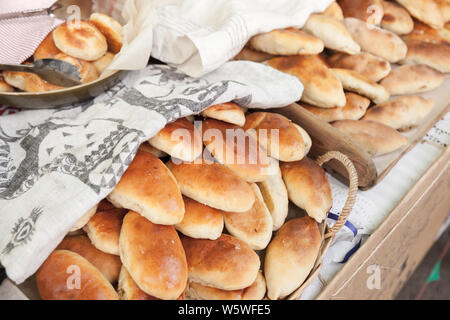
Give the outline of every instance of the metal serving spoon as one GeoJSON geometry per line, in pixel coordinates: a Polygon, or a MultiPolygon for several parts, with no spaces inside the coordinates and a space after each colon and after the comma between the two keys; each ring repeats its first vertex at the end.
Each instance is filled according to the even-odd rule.
{"type": "Polygon", "coordinates": [[[40,59],[42,60],[37,60],[33,63],[25,65],[18,65],[0,64],[0,70],[14,71],[23,72],[29,72],[34,73],[38,75],[44,80],[52,84],[63,87],[69,87],[79,85],[81,84],[81,80],[79,71],[77,67],[71,64],[61,60],[53,59],[40,59]]]}

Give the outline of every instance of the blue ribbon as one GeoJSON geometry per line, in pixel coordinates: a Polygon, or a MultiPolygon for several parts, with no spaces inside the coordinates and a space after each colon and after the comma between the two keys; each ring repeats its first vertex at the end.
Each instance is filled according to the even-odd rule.
{"type": "MultiPolygon", "coordinates": [[[[353,248],[348,251],[344,257],[343,261],[342,261],[339,263],[344,263],[348,261],[348,259],[360,248],[361,242],[361,238],[360,240],[353,248]]],[[[347,222],[343,225],[346,227],[353,233],[354,237],[356,237],[358,233],[358,231],[356,227],[349,221],[345,221],[347,222]]],[[[329,212],[328,217],[329,218],[336,221],[337,221],[339,217],[339,215],[329,212]]]]}

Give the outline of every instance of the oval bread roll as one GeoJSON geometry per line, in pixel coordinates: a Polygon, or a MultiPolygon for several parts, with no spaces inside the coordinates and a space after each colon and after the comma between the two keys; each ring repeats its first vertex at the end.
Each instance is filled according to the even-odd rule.
{"type": "Polygon", "coordinates": [[[114,53],[108,52],[106,54],[99,59],[92,62],[92,63],[96,69],[99,76],[107,69],[114,59],[115,57],[114,53]]]}
{"type": "Polygon", "coordinates": [[[4,79],[2,75],[0,73],[0,92],[14,92],[14,88],[7,83],[4,79]]]}
{"type": "Polygon", "coordinates": [[[85,214],[84,214],[82,218],[76,222],[76,223],[69,232],[74,232],[83,228],[89,221],[94,215],[97,212],[98,204],[92,208],[85,214]]]}
{"type": "Polygon", "coordinates": [[[210,118],[237,125],[238,126],[244,126],[246,120],[244,111],[237,104],[229,102],[231,103],[226,103],[212,106],[203,111],[201,114],[203,117],[210,118]]]}
{"type": "Polygon", "coordinates": [[[260,270],[256,279],[251,286],[244,289],[238,290],[234,290],[228,291],[206,286],[195,282],[191,282],[189,283],[186,295],[192,300],[261,300],[264,298],[266,291],[266,285],[264,277],[260,270]]]}
{"type": "Polygon", "coordinates": [[[257,278],[260,267],[260,259],[256,253],[244,242],[226,234],[222,234],[221,237],[216,240],[194,239],[183,236],[181,240],[185,249],[189,272],[189,280],[195,282],[208,286],[224,290],[238,290],[246,288],[252,285],[257,278]]]}
{"type": "Polygon", "coordinates": [[[99,270],[87,260],[75,252],[64,250],[55,250],[46,260],[39,269],[36,274],[36,279],[37,285],[41,299],[46,300],[118,300],[117,293],[111,284],[99,270]]]}
{"type": "MultiPolygon", "coordinates": [[[[121,300],[161,300],[157,298],[147,294],[139,288],[132,278],[129,273],[123,265],[120,272],[118,287],[118,292],[121,300]]],[[[184,300],[184,293],[176,300],[184,300]]]]}
{"type": "Polygon", "coordinates": [[[223,231],[224,225],[223,212],[214,208],[208,206],[186,197],[183,197],[185,205],[185,214],[183,219],[179,224],[175,225],[176,229],[185,235],[194,238],[215,240],[215,239],[219,238],[223,231]]]}
{"type": "Polygon", "coordinates": [[[299,287],[305,280],[314,266],[318,256],[322,240],[317,223],[312,219],[308,217],[304,217],[291,220],[284,224],[277,232],[267,249],[264,264],[265,274],[267,286],[267,295],[271,300],[275,300],[286,297],[299,287]]]}
{"type": "Polygon", "coordinates": [[[62,242],[58,245],[57,250],[66,250],[74,252],[85,258],[87,260],[99,270],[106,278],[109,282],[113,284],[118,281],[120,271],[122,264],[118,256],[109,254],[99,250],[94,246],[86,235],[78,235],[80,236],[65,237],[62,242]]]}
{"type": "Polygon", "coordinates": [[[253,250],[262,250],[266,248],[272,236],[273,226],[273,221],[271,215],[266,206],[260,191],[256,184],[250,184],[255,195],[255,201],[253,206],[249,211],[240,213],[234,212],[224,212],[224,220],[226,228],[230,234],[248,244],[253,250]]]}
{"type": "Polygon", "coordinates": [[[364,120],[343,120],[334,122],[332,125],[345,134],[363,150],[373,157],[389,153],[395,151],[408,144],[408,139],[392,128],[379,122],[364,120]]]}
{"type": "Polygon", "coordinates": [[[150,145],[165,152],[173,157],[189,162],[193,161],[201,155],[203,150],[202,138],[201,135],[191,122],[184,118],[180,118],[174,122],[168,124],[159,132],[155,136],[149,140],[150,145]]]}
{"type": "Polygon", "coordinates": [[[302,103],[301,106],[313,114],[322,121],[329,122],[348,119],[357,120],[364,116],[371,102],[370,100],[354,93],[347,92],[346,95],[347,104],[342,108],[337,107],[333,108],[325,109],[302,103]]]}
{"type": "Polygon", "coordinates": [[[50,33],[41,43],[35,51],[34,56],[34,60],[46,59],[51,58],[53,58],[58,54],[62,52],[55,46],[52,33],[50,33]]]}
{"type": "Polygon", "coordinates": [[[336,76],[342,83],[344,88],[349,91],[355,92],[361,95],[369,98],[376,103],[382,103],[388,100],[390,96],[389,92],[382,86],[371,80],[354,71],[346,69],[337,68],[333,68],[332,71],[336,76]]]}
{"type": "Polygon", "coordinates": [[[88,61],[94,61],[102,57],[107,52],[108,46],[105,36],[93,25],[86,21],[75,21],[72,26],[65,23],[60,25],[52,33],[54,42],[57,48],[64,53],[75,58],[82,59],[88,61]]]}
{"type": "Polygon", "coordinates": [[[257,35],[250,39],[249,44],[253,49],[274,55],[296,55],[319,54],[324,50],[324,44],[321,40],[314,36],[300,30],[293,28],[288,28],[286,29],[282,29],[270,31],[270,32],[257,35]]]}
{"type": "Polygon", "coordinates": [[[119,53],[122,47],[124,34],[122,25],[111,17],[105,14],[99,13],[92,13],[88,21],[95,26],[106,38],[108,44],[108,48],[111,52],[115,54],[119,53]]]}
{"type": "Polygon", "coordinates": [[[124,218],[123,224],[120,236],[120,256],[123,264],[141,290],[148,294],[160,299],[167,300],[176,300],[184,291],[187,284],[187,276],[188,272],[185,252],[177,233],[173,226],[156,225],[131,210],[124,218]]]}
{"type": "Polygon", "coordinates": [[[419,41],[407,41],[408,48],[408,52],[406,56],[400,63],[403,64],[423,64],[433,68],[443,73],[450,73],[450,46],[443,44],[438,44],[419,41]]]}
{"type": "Polygon", "coordinates": [[[287,118],[279,114],[264,112],[255,112],[247,116],[244,128],[244,130],[258,142],[262,149],[266,150],[268,155],[279,160],[288,162],[300,160],[309,153],[312,144],[311,139],[307,133],[303,129],[296,127],[294,123],[287,118]]]}
{"type": "Polygon", "coordinates": [[[379,83],[389,91],[391,95],[406,95],[420,93],[430,91],[440,86],[445,80],[445,75],[438,71],[425,65],[404,65],[395,69],[384,79],[379,83]]]}
{"type": "Polygon", "coordinates": [[[306,157],[303,160],[291,163],[282,163],[281,168],[282,176],[287,188],[289,199],[298,207],[305,210],[310,217],[321,223],[327,217],[328,213],[332,206],[332,197],[331,188],[328,179],[324,170],[312,160],[306,157]]]}
{"type": "Polygon", "coordinates": [[[29,75],[24,76],[25,82],[25,90],[23,91],[30,92],[44,92],[58,90],[63,89],[63,88],[52,84],[42,79],[39,75],[31,73],[27,74],[29,75]]]}
{"type": "Polygon", "coordinates": [[[356,43],[342,22],[333,18],[324,15],[316,14],[312,14],[305,24],[303,29],[322,40],[326,48],[350,54],[358,54],[361,50],[360,46],[356,43]]]}
{"type": "Polygon", "coordinates": [[[362,120],[367,120],[379,122],[401,131],[407,130],[417,126],[431,111],[435,104],[434,99],[428,99],[418,96],[404,96],[380,105],[378,105],[370,108],[362,120]]]}
{"type": "Polygon", "coordinates": [[[275,160],[267,156],[265,152],[260,147],[255,139],[248,134],[240,127],[213,119],[207,119],[202,122],[203,133],[203,141],[206,147],[211,153],[217,161],[231,169],[234,173],[243,179],[248,182],[257,182],[264,181],[267,177],[276,173],[277,168],[277,164],[275,160]]]}
{"type": "Polygon", "coordinates": [[[5,82],[9,85],[20,90],[25,91],[26,81],[26,80],[30,75],[30,73],[11,71],[3,71],[2,75],[5,82]]]}
{"type": "Polygon", "coordinates": [[[404,7],[405,7],[412,16],[436,29],[442,29],[444,24],[444,20],[438,6],[434,0],[395,0],[399,3],[404,7]]]}
{"type": "Polygon", "coordinates": [[[339,20],[343,20],[344,18],[343,12],[341,8],[337,2],[335,1],[333,1],[329,6],[322,14],[333,18],[339,20]]]}
{"type": "Polygon", "coordinates": [[[393,2],[389,1],[382,1],[384,11],[384,15],[381,23],[381,27],[394,33],[400,35],[406,34],[410,33],[413,29],[414,24],[413,20],[407,11],[401,6],[393,2]]]}
{"type": "Polygon", "coordinates": [[[371,53],[392,63],[398,62],[406,56],[407,47],[401,38],[392,32],[375,27],[374,26],[370,27],[364,22],[355,18],[345,18],[344,21],[345,25],[352,35],[354,40],[360,45],[362,50],[371,53]]]}
{"type": "Polygon", "coordinates": [[[287,190],[281,175],[281,171],[278,169],[278,173],[267,178],[265,181],[258,183],[258,186],[260,190],[265,203],[272,217],[273,225],[273,230],[278,230],[284,223],[288,214],[288,210],[289,202],[288,197],[287,190]]]}
{"type": "Polygon", "coordinates": [[[380,25],[384,14],[384,12],[382,4],[382,0],[336,0],[342,9],[345,18],[350,17],[356,18],[363,21],[373,25],[380,25]]]}
{"type": "Polygon", "coordinates": [[[340,68],[352,70],[376,82],[378,82],[389,74],[391,70],[391,66],[389,62],[381,58],[375,56],[369,53],[364,52],[354,55],[349,55],[342,53],[338,53],[334,54],[327,59],[328,63],[334,68],[340,68]]]}
{"type": "Polygon", "coordinates": [[[445,29],[441,29],[437,30],[432,28],[427,25],[415,20],[414,23],[414,27],[411,33],[407,34],[402,37],[404,41],[408,42],[409,41],[413,41],[426,42],[436,44],[442,44],[450,46],[450,32],[445,29]]]}
{"type": "Polygon", "coordinates": [[[86,83],[93,81],[97,79],[98,79],[98,75],[97,70],[93,64],[87,61],[82,60],[75,58],[74,58],[63,53],[59,53],[61,54],[57,54],[54,58],[55,59],[61,60],[71,64],[77,67],[78,71],[80,72],[81,82],[86,83]]]}
{"type": "Polygon", "coordinates": [[[106,211],[99,211],[92,217],[84,228],[85,231],[95,247],[104,252],[115,255],[119,255],[119,240],[124,214],[125,216],[126,211],[122,209],[114,209],[106,211]]]}
{"type": "Polygon", "coordinates": [[[179,187],[173,175],[164,164],[161,160],[149,153],[139,150],[134,159],[112,192],[108,195],[108,199],[114,206],[136,211],[154,223],[166,225],[175,225],[183,220],[185,208],[179,187]]]}
{"type": "Polygon", "coordinates": [[[321,57],[317,56],[292,56],[288,57],[280,57],[272,59],[266,62],[270,66],[278,70],[292,75],[298,78],[304,86],[304,91],[301,100],[305,102],[325,108],[329,108],[337,106],[342,107],[346,104],[343,88],[341,83],[331,71],[321,57]]]}
{"type": "Polygon", "coordinates": [[[202,163],[198,164],[192,163],[187,163],[175,164],[171,161],[166,164],[172,172],[176,179],[183,195],[214,208],[225,211],[244,212],[251,209],[255,200],[254,194],[249,184],[235,174],[225,166],[215,163],[202,163]]]}
{"type": "Polygon", "coordinates": [[[240,60],[258,62],[263,62],[270,59],[274,57],[275,56],[267,53],[254,50],[248,47],[244,47],[240,52],[239,54],[235,56],[232,60],[240,60]]]}

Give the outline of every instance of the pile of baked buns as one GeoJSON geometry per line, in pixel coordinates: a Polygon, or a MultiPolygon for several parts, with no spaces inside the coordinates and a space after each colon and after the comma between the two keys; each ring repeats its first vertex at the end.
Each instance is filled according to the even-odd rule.
{"type": "MultiPolygon", "coordinates": [[[[76,66],[79,71],[82,83],[88,83],[98,79],[111,63],[118,52],[122,49],[123,31],[121,24],[109,16],[101,13],[93,13],[87,21],[83,20],[67,22],[60,25],[46,37],[36,50],[32,58],[26,61],[25,64],[31,63],[34,60],[47,59],[51,58],[61,60],[76,66]]],[[[47,82],[37,75],[32,73],[9,71],[3,71],[3,74],[0,73],[0,92],[12,92],[16,91],[29,92],[44,92],[62,89],[63,88],[47,82]]]]}
{"type": "Polygon", "coordinates": [[[42,299],[122,299],[131,300],[154,299],[173,300],[177,299],[238,300],[283,299],[298,289],[308,276],[318,258],[323,236],[319,227],[324,221],[332,205],[332,195],[328,179],[323,169],[307,156],[311,146],[311,139],[305,131],[285,117],[276,113],[262,112],[250,113],[233,102],[210,107],[195,117],[183,118],[169,124],[154,137],[140,147],[133,161],[109,196],[84,216],[41,266],[36,275],[37,284],[42,299]]]}
{"type": "Polygon", "coordinates": [[[260,62],[297,77],[306,86],[300,104],[320,119],[330,123],[349,137],[373,157],[393,152],[407,144],[409,140],[401,133],[418,126],[434,107],[434,99],[426,99],[418,94],[435,89],[441,85],[450,71],[450,0],[399,0],[395,1],[371,0],[339,0],[332,3],[324,13],[311,15],[302,30],[291,28],[260,34],[252,38],[244,49],[234,59],[260,62]]]}

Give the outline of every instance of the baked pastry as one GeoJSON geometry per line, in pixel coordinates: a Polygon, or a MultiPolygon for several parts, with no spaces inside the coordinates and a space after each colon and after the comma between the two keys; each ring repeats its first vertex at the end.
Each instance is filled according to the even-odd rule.
{"type": "Polygon", "coordinates": [[[176,164],[170,161],[166,164],[175,177],[181,190],[184,195],[201,203],[220,210],[238,212],[244,212],[250,210],[255,200],[255,196],[250,187],[244,180],[235,174],[229,168],[217,163],[209,163],[203,162],[198,164],[194,163],[184,163],[176,164]]]}
{"type": "Polygon", "coordinates": [[[58,54],[62,52],[55,46],[52,33],[50,33],[41,43],[35,51],[34,56],[34,60],[46,59],[51,58],[53,58],[58,54]]]}
{"type": "Polygon", "coordinates": [[[274,57],[273,55],[267,53],[254,50],[246,46],[240,51],[238,55],[237,55],[231,60],[240,60],[258,62],[263,62],[270,59],[274,57]]]}
{"type": "Polygon", "coordinates": [[[414,40],[407,40],[408,51],[406,57],[399,62],[402,64],[423,64],[433,68],[443,73],[450,73],[450,46],[440,43],[439,44],[414,40]]]}
{"type": "Polygon", "coordinates": [[[260,34],[253,37],[249,40],[249,46],[253,49],[274,55],[297,55],[320,54],[324,49],[324,43],[318,38],[303,31],[293,28],[274,30],[267,33],[260,34]]]}
{"type": "Polygon", "coordinates": [[[249,211],[240,213],[234,212],[224,212],[223,216],[226,228],[230,234],[248,244],[253,250],[262,250],[266,248],[272,236],[273,226],[273,221],[270,213],[265,205],[264,200],[258,187],[256,184],[250,184],[255,195],[255,201],[253,206],[249,211]]]}
{"type": "Polygon", "coordinates": [[[408,34],[403,36],[404,41],[408,42],[413,41],[426,42],[434,44],[442,44],[450,46],[450,31],[444,28],[437,30],[425,24],[415,20],[413,30],[408,34]]]}
{"type": "Polygon", "coordinates": [[[136,211],[154,223],[165,225],[174,225],[182,221],[185,209],[183,200],[177,182],[172,174],[161,160],[149,153],[139,150],[134,159],[114,189],[107,197],[112,204],[117,207],[136,211]]]}
{"type": "Polygon", "coordinates": [[[81,59],[89,61],[94,61],[102,57],[108,51],[108,45],[105,36],[92,24],[86,21],[81,20],[71,24],[64,23],[57,27],[52,33],[54,42],[57,48],[66,54],[75,58],[81,59]]]}
{"type": "Polygon", "coordinates": [[[75,236],[65,237],[55,250],[66,250],[74,252],[85,258],[87,260],[101,272],[102,272],[106,279],[113,284],[117,283],[122,264],[118,256],[109,254],[99,250],[94,246],[86,235],[75,236]]]}
{"type": "Polygon", "coordinates": [[[336,19],[339,20],[343,20],[344,18],[343,12],[341,8],[337,2],[335,1],[333,1],[329,6],[322,14],[336,19]]]}
{"type": "Polygon", "coordinates": [[[420,96],[404,96],[383,104],[374,106],[370,108],[367,113],[362,119],[363,120],[375,121],[389,126],[395,129],[402,131],[408,130],[419,125],[422,120],[431,112],[435,104],[434,99],[426,99],[420,96]]]}
{"type": "Polygon", "coordinates": [[[121,24],[111,17],[105,14],[99,13],[92,13],[88,21],[95,26],[105,37],[107,41],[108,45],[108,50],[115,54],[119,53],[123,45],[123,36],[124,38],[123,28],[121,24]]]}
{"type": "Polygon", "coordinates": [[[391,127],[378,122],[365,120],[341,120],[333,123],[332,125],[346,135],[363,150],[367,152],[369,155],[374,157],[393,152],[407,145],[409,140],[391,127]]]}
{"type": "Polygon", "coordinates": [[[371,102],[370,100],[355,93],[347,92],[346,94],[345,92],[347,103],[342,109],[338,107],[325,109],[313,106],[308,104],[302,103],[301,106],[307,110],[312,113],[318,118],[323,121],[328,122],[333,122],[333,121],[349,119],[353,120],[357,120],[364,116],[371,102]]]}
{"type": "Polygon", "coordinates": [[[408,10],[412,16],[436,29],[442,29],[444,25],[444,20],[438,6],[434,0],[395,0],[408,10]]]}
{"type": "Polygon", "coordinates": [[[260,267],[260,259],[256,253],[244,242],[226,234],[222,234],[221,237],[216,240],[195,239],[183,236],[181,238],[186,254],[188,264],[189,276],[189,280],[204,285],[224,290],[238,290],[246,288],[252,285],[257,278],[260,267]]]}
{"type": "Polygon", "coordinates": [[[187,267],[186,256],[182,244],[174,227],[154,224],[137,213],[131,211],[124,217],[120,238],[120,256],[123,264],[141,290],[147,294],[163,300],[176,300],[184,291],[187,284],[187,267]]]}
{"type": "Polygon", "coordinates": [[[304,86],[304,90],[301,101],[325,108],[329,108],[337,106],[342,107],[346,104],[343,88],[341,83],[331,71],[321,57],[316,55],[309,56],[299,56],[279,57],[266,61],[268,65],[278,70],[292,75],[298,78],[304,86]]]}
{"type": "Polygon", "coordinates": [[[282,176],[286,186],[290,200],[298,207],[305,210],[310,217],[320,223],[325,220],[333,204],[331,189],[328,179],[324,170],[319,165],[306,156],[303,160],[290,163],[282,163],[280,167],[281,168],[282,176]]]}
{"type": "Polygon", "coordinates": [[[208,239],[215,240],[221,236],[224,226],[223,212],[219,210],[200,203],[187,197],[183,197],[185,208],[185,214],[183,219],[179,224],[175,225],[176,229],[185,235],[193,238],[208,239]]]}
{"type": "Polygon", "coordinates": [[[238,126],[244,126],[246,120],[244,112],[241,107],[234,103],[230,102],[231,103],[226,103],[212,106],[204,110],[201,114],[203,117],[210,118],[237,125],[238,126]]]}
{"type": "Polygon", "coordinates": [[[76,66],[80,74],[81,82],[86,83],[91,82],[97,79],[98,79],[99,74],[98,76],[97,70],[93,64],[87,61],[81,60],[70,56],[63,53],[61,53],[54,56],[54,59],[56,59],[64,61],[73,65],[76,66]]]}
{"type": "Polygon", "coordinates": [[[409,34],[413,29],[413,20],[408,11],[401,6],[396,3],[389,1],[382,1],[383,11],[384,9],[384,14],[383,18],[381,22],[381,27],[394,33],[400,35],[409,34]]]}
{"type": "Polygon", "coordinates": [[[279,229],[267,249],[264,262],[264,266],[267,288],[267,295],[271,300],[275,300],[286,297],[299,287],[305,280],[311,271],[317,259],[322,241],[322,238],[316,221],[308,217],[303,217],[290,220],[279,229]]]}
{"type": "Polygon", "coordinates": [[[356,18],[363,21],[373,25],[380,25],[384,14],[384,12],[382,4],[382,0],[336,0],[342,9],[345,18],[351,17],[356,18]]]}
{"type": "Polygon", "coordinates": [[[25,91],[25,86],[26,80],[30,75],[30,73],[11,71],[3,71],[2,75],[5,82],[9,85],[20,90],[25,91]]]}
{"type": "Polygon", "coordinates": [[[2,75],[0,73],[0,92],[13,92],[14,90],[14,88],[7,83],[4,79],[2,75]]]}
{"type": "Polygon", "coordinates": [[[118,300],[118,296],[116,291],[106,277],[93,265],[87,260],[75,252],[64,250],[55,250],[46,260],[39,269],[36,274],[36,280],[38,289],[41,299],[46,300],[118,300]]]}
{"type": "Polygon", "coordinates": [[[450,1],[446,0],[434,0],[435,2],[438,6],[440,12],[443,18],[444,22],[446,22],[450,21],[450,1]]]}
{"type": "Polygon", "coordinates": [[[86,213],[84,214],[82,218],[77,221],[70,231],[70,232],[74,232],[83,228],[89,221],[96,212],[97,212],[98,204],[97,204],[86,213]]]}
{"type": "Polygon", "coordinates": [[[92,62],[97,71],[98,75],[101,75],[111,64],[115,57],[114,53],[108,52],[99,59],[92,62]]]}

